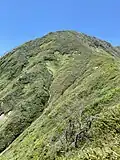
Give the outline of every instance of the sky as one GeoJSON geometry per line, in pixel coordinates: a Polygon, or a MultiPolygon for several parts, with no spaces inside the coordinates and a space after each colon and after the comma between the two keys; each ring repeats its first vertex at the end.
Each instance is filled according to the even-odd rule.
{"type": "Polygon", "coordinates": [[[41,37],[50,32],[61,30],[73,30],[91,35],[106,40],[110,42],[114,45],[120,45],[120,0],[42,0],[0,0],[0,55],[3,55],[4,53],[9,51],[15,47],[25,42],[36,38],[41,37]]]}

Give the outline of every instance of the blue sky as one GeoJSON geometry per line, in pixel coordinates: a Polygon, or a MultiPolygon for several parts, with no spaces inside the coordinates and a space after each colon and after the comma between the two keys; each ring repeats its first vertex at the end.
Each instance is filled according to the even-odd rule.
{"type": "Polygon", "coordinates": [[[109,41],[115,45],[120,45],[120,0],[42,0],[1,0],[0,3],[0,55],[25,42],[26,41],[33,39],[37,37],[41,37],[49,32],[59,30],[74,30],[98,37],[109,41]]]}

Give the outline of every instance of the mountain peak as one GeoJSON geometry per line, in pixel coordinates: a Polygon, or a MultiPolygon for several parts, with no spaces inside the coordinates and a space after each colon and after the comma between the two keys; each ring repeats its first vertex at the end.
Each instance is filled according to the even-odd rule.
{"type": "Polygon", "coordinates": [[[4,56],[0,58],[0,138],[0,160],[50,160],[60,160],[71,159],[75,160],[82,159],[108,159],[119,159],[120,147],[119,148],[120,138],[119,140],[120,127],[119,123],[120,119],[120,105],[119,101],[120,97],[120,54],[119,47],[113,47],[110,43],[88,35],[74,31],[59,31],[55,32],[51,32],[43,37],[32,40],[14,49],[4,56]]]}

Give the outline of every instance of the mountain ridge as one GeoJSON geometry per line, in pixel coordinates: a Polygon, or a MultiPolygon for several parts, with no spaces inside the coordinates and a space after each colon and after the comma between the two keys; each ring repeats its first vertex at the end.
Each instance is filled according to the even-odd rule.
{"type": "MultiPolygon", "coordinates": [[[[111,43],[104,40],[101,40],[101,39],[94,36],[90,36],[84,33],[75,31],[73,30],[64,30],[62,31],[50,32],[42,37],[40,38],[36,38],[32,40],[27,41],[26,43],[22,44],[21,45],[16,47],[13,49],[12,50],[12,51],[7,52],[5,55],[15,51],[15,50],[20,48],[22,46],[26,44],[32,43],[33,41],[33,43],[40,40],[40,39],[50,35],[56,35],[60,33],[61,34],[65,33],[66,32],[75,34],[77,35],[75,36],[80,38],[81,35],[81,40],[83,41],[87,40],[86,39],[90,41],[90,40],[94,42],[90,42],[93,43],[96,43],[94,45],[92,44],[90,45],[93,46],[91,45],[95,46],[96,44],[96,47],[101,46],[103,45],[104,47],[102,48],[105,48],[105,46],[112,48],[113,50],[119,49],[119,46],[113,46],[111,43]],[[100,41],[100,45],[99,43],[100,41]]],[[[116,51],[119,52],[118,50],[116,51]]]]}
{"type": "Polygon", "coordinates": [[[4,56],[0,60],[0,72],[1,76],[0,85],[0,116],[6,116],[0,122],[0,149],[1,153],[0,158],[2,160],[9,160],[20,159],[27,160],[32,159],[36,160],[51,159],[93,159],[93,157],[97,159],[120,159],[120,148],[115,146],[119,146],[119,133],[120,121],[119,117],[120,113],[120,72],[120,52],[118,48],[114,47],[109,43],[96,38],[88,36],[82,33],[78,33],[74,31],[57,31],[59,32],[50,33],[43,37],[28,42],[16,48],[4,56]]]}

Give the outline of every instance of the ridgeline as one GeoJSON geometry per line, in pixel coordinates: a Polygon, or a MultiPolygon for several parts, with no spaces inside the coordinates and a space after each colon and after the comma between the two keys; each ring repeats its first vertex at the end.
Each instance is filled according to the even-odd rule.
{"type": "Polygon", "coordinates": [[[108,42],[73,31],[59,31],[52,33],[52,32],[45,36],[28,42],[14,49],[10,52],[0,58],[0,153],[0,160],[81,160],[120,160],[120,47],[114,47],[108,42]]]}

